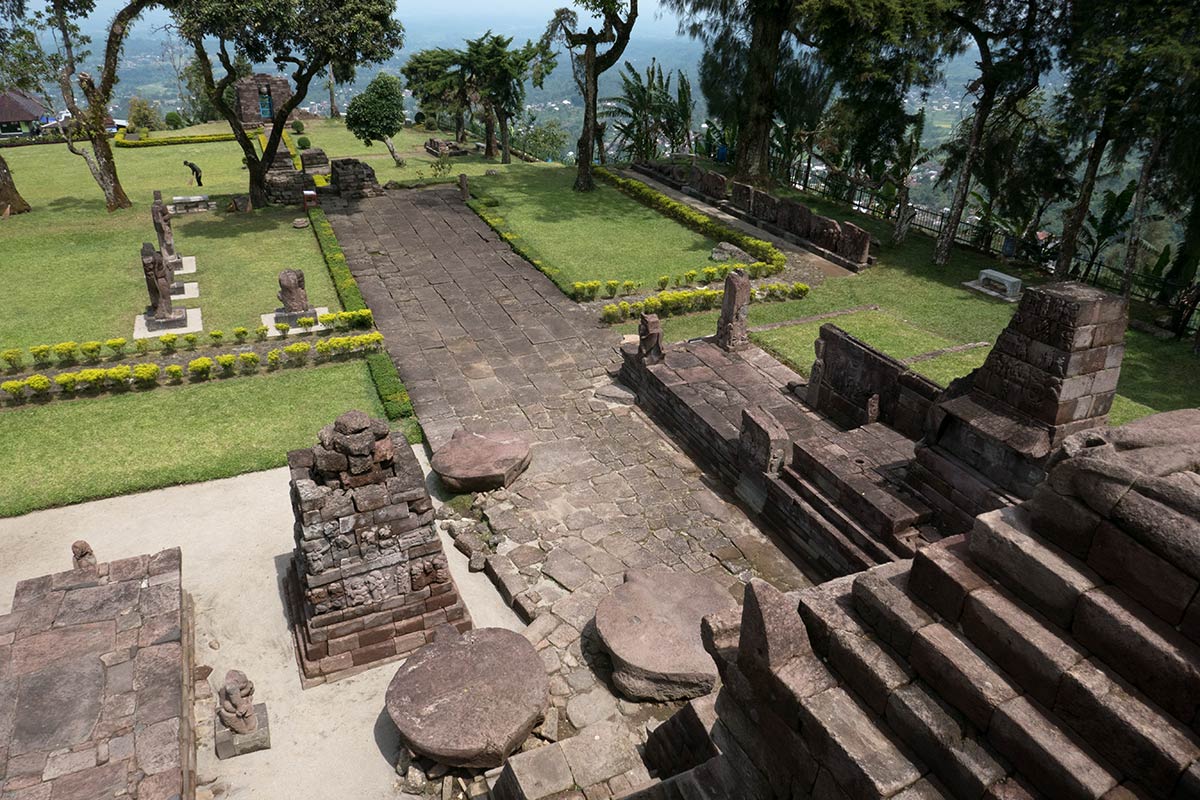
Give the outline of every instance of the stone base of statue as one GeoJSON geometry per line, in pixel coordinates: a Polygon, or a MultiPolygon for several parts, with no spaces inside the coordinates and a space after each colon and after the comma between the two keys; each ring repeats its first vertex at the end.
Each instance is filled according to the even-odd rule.
{"type": "Polygon", "coordinates": [[[133,339],[155,338],[167,332],[178,334],[197,333],[203,330],[201,309],[196,308],[188,309],[175,309],[171,319],[166,321],[156,320],[151,314],[140,314],[135,317],[133,339]]]}
{"type": "Polygon", "coordinates": [[[223,760],[271,748],[268,711],[265,703],[256,703],[254,708],[257,719],[257,728],[250,733],[238,734],[224,725],[215,712],[214,716],[215,749],[217,757],[223,760]]]}
{"type": "Polygon", "coordinates": [[[320,315],[329,313],[329,307],[317,307],[305,311],[297,312],[289,312],[279,309],[267,314],[260,315],[261,323],[268,327],[267,338],[276,338],[282,335],[274,326],[278,323],[287,323],[291,328],[289,335],[306,331],[313,332],[327,331],[327,327],[316,322],[311,328],[303,329],[299,327],[298,320],[305,317],[317,320],[320,315]]]}
{"type": "Polygon", "coordinates": [[[200,297],[199,283],[195,282],[176,282],[171,285],[171,296],[172,300],[191,299],[195,299],[200,297]]]}
{"type": "Polygon", "coordinates": [[[179,261],[180,265],[174,272],[175,275],[179,275],[194,274],[197,270],[196,257],[192,256],[182,256],[179,261]]]}

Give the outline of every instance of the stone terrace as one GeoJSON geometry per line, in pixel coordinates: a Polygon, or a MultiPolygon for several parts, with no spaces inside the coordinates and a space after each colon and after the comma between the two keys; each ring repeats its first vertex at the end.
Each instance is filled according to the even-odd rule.
{"type": "Polygon", "coordinates": [[[515,253],[460,201],[456,188],[389,193],[329,214],[353,271],[408,389],[434,452],[460,427],[481,431],[508,427],[533,441],[532,466],[511,488],[491,494],[483,512],[494,530],[506,536],[487,568],[506,600],[535,622],[529,629],[546,663],[561,736],[624,712],[637,716],[639,706],[618,701],[607,686],[607,667],[588,628],[599,600],[621,581],[625,570],[657,566],[706,574],[740,594],[740,584],[757,574],[784,588],[798,588],[810,582],[738,508],[714,491],[701,473],[611,382],[619,340],[515,253]]]}
{"type": "Polygon", "coordinates": [[[166,800],[183,796],[194,781],[191,702],[183,690],[192,650],[190,612],[181,588],[180,551],[175,549],[21,581],[16,588],[12,613],[0,617],[0,796],[17,800],[95,800],[102,797],[129,796],[145,800],[166,800]]]}

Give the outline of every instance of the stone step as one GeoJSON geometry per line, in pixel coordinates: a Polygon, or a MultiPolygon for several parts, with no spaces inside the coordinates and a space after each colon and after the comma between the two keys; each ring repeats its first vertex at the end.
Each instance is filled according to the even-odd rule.
{"type": "Polygon", "coordinates": [[[874,568],[854,577],[852,588],[853,609],[883,642],[890,646],[903,657],[908,658],[914,636],[921,628],[935,623],[933,612],[911,596],[907,589],[912,561],[907,560],[874,568]]]}
{"type": "Polygon", "coordinates": [[[823,494],[821,490],[792,467],[785,467],[781,473],[784,480],[802,498],[820,514],[823,519],[830,523],[875,559],[876,563],[886,563],[913,556],[911,549],[905,546],[897,536],[892,534],[880,535],[869,532],[843,511],[836,501],[823,494]]]}
{"type": "Polygon", "coordinates": [[[914,634],[910,654],[910,663],[915,672],[944,700],[958,710],[979,730],[987,731],[996,708],[1022,694],[1021,689],[985,655],[962,635],[942,624],[936,623],[922,628],[914,634]]]}
{"type": "Polygon", "coordinates": [[[998,581],[1053,622],[1065,629],[1070,628],[1077,604],[1084,593],[1102,584],[1103,579],[1077,559],[1040,538],[1033,532],[1027,514],[1019,508],[1006,508],[980,515],[966,539],[972,559],[998,581]]]}
{"type": "Polygon", "coordinates": [[[837,575],[860,571],[878,565],[880,561],[862,548],[826,519],[791,487],[781,479],[768,479],[768,501],[764,510],[765,516],[793,541],[793,545],[828,573],[837,575]]]}
{"type": "Polygon", "coordinates": [[[836,504],[848,510],[860,525],[877,536],[894,538],[897,534],[932,520],[933,512],[920,498],[898,492],[870,460],[870,453],[850,454],[831,453],[826,449],[835,446],[824,439],[817,438],[794,443],[791,469],[809,480],[836,504]]]}
{"type": "Polygon", "coordinates": [[[1194,725],[1200,708],[1200,647],[1135,602],[1119,589],[1111,585],[1085,593],[1077,606],[1072,632],[1080,645],[1087,648],[1095,657],[1141,690],[1164,710],[1185,724],[1194,725]]]}
{"type": "Polygon", "coordinates": [[[1010,700],[997,709],[987,735],[989,741],[999,754],[1019,766],[1020,773],[1037,789],[1051,798],[1066,800],[1095,800],[1104,796],[1118,784],[1119,776],[1096,752],[1034,701],[1024,695],[1010,700]]]}

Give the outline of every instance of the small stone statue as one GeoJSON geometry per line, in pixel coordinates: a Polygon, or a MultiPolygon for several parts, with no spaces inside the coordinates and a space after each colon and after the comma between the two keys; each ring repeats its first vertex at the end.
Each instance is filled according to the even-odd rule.
{"type": "Polygon", "coordinates": [[[642,314],[639,323],[639,346],[638,355],[641,360],[648,364],[660,363],[663,359],[663,354],[661,346],[662,332],[661,323],[657,315],[651,314],[642,314]]]}
{"type": "Polygon", "coordinates": [[[299,313],[311,310],[306,291],[303,270],[287,269],[280,273],[279,278],[280,291],[277,296],[282,304],[282,310],[286,313],[299,313]]]}
{"type": "Polygon", "coordinates": [[[78,540],[71,545],[74,569],[92,568],[98,564],[92,548],[89,543],[84,540],[78,540]]]}
{"type": "Polygon", "coordinates": [[[750,345],[748,319],[751,288],[749,279],[743,270],[739,269],[729,272],[725,283],[721,315],[719,319],[716,341],[717,345],[728,351],[737,351],[746,349],[750,345]]]}
{"type": "Polygon", "coordinates": [[[177,320],[186,313],[182,310],[176,311],[172,308],[171,294],[171,274],[164,261],[162,254],[155,250],[151,243],[145,242],[142,247],[141,257],[150,303],[146,315],[159,322],[169,322],[177,320]]]}
{"type": "Polygon", "coordinates": [[[164,201],[160,190],[154,190],[154,201],[151,207],[152,219],[158,239],[159,249],[168,265],[173,269],[179,260],[175,247],[171,220],[173,216],[169,211],[164,201]]]}
{"type": "Polygon", "coordinates": [[[224,684],[218,693],[219,705],[217,713],[220,720],[227,728],[238,734],[249,734],[257,729],[258,721],[253,702],[254,686],[244,673],[238,670],[229,670],[226,675],[224,684]]]}

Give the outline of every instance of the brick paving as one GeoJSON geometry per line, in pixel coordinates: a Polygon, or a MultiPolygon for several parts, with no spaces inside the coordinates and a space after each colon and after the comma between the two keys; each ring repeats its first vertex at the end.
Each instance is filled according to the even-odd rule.
{"type": "Polygon", "coordinates": [[[559,291],[552,282],[517,255],[457,198],[457,188],[392,192],[328,213],[349,263],[410,395],[434,451],[460,426],[479,431],[504,427],[524,433],[534,443],[531,468],[508,490],[492,494],[484,511],[492,528],[506,536],[488,567],[504,595],[538,617],[531,629],[551,675],[552,693],[561,718],[577,728],[623,712],[635,716],[646,711],[610,696],[605,659],[596,655],[590,621],[597,603],[631,569],[662,567],[708,574],[740,595],[739,584],[756,574],[787,590],[805,587],[811,582],[745,514],[636,407],[596,397],[595,390],[609,385],[619,363],[619,337],[559,291]]]}

